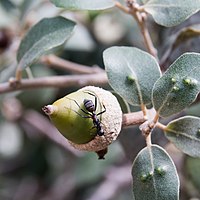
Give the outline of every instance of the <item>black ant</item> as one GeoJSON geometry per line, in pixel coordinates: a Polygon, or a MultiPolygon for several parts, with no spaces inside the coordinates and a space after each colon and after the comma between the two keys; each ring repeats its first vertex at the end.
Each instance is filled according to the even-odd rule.
{"type": "Polygon", "coordinates": [[[83,110],[77,102],[76,100],[72,99],[81,110],[83,112],[88,115],[86,116],[82,115],[79,113],[75,111],[78,115],[84,118],[91,118],[93,121],[93,125],[95,125],[91,128],[96,128],[97,132],[97,135],[102,136],[104,135],[104,133],[103,129],[101,125],[101,121],[99,120],[97,116],[98,116],[104,113],[105,111],[106,113],[106,109],[104,105],[103,104],[104,110],[98,113],[96,113],[97,103],[97,97],[93,94],[89,92],[86,92],[89,94],[95,97],[95,105],[92,100],[86,99],[83,100],[83,102],[84,106],[87,111],[83,110]]]}

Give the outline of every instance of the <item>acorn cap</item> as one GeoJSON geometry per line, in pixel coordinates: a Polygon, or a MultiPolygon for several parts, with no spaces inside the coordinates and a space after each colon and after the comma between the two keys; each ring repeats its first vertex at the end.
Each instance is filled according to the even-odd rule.
{"type": "Polygon", "coordinates": [[[79,150],[90,151],[98,152],[107,148],[108,145],[112,143],[116,139],[119,134],[121,130],[122,122],[122,112],[119,104],[115,96],[110,92],[98,87],[91,86],[87,86],[60,99],[55,102],[51,105],[45,106],[43,110],[50,118],[52,122],[56,127],[68,140],[71,145],[75,148],[79,150]],[[85,98],[91,100],[95,106],[95,97],[96,99],[96,108],[95,112],[97,116],[100,121],[100,125],[103,130],[104,134],[101,136],[97,135],[98,131],[94,125],[91,116],[88,111],[85,107],[83,102],[85,98]],[[106,110],[101,114],[97,114],[103,112],[101,111],[106,110]]]}

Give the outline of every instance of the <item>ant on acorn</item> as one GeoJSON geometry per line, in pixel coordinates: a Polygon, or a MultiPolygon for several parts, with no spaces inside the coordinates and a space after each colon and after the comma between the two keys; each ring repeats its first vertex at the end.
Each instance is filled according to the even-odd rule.
{"type": "Polygon", "coordinates": [[[73,100],[83,113],[87,114],[87,116],[83,115],[82,115],[79,113],[75,111],[73,112],[75,112],[80,116],[84,118],[91,118],[93,121],[93,125],[95,125],[91,128],[96,128],[97,132],[97,135],[102,136],[104,135],[104,133],[103,129],[101,125],[101,121],[99,120],[97,116],[98,116],[104,113],[105,111],[106,113],[106,109],[104,105],[103,106],[104,110],[98,113],[96,113],[97,105],[97,99],[96,95],[93,94],[89,92],[86,92],[89,94],[95,97],[95,103],[93,103],[93,101],[89,99],[84,99],[83,102],[84,106],[87,111],[86,111],[80,107],[80,106],[76,100],[72,99],[70,100],[73,100]]]}

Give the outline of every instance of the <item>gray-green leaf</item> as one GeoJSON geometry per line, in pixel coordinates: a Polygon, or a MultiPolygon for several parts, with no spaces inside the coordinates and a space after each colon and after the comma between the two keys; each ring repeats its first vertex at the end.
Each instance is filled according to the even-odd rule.
{"type": "Polygon", "coordinates": [[[0,6],[2,6],[5,10],[5,11],[9,12],[13,12],[11,11],[16,8],[16,6],[12,1],[8,0],[6,1],[0,1],[0,6]]]}
{"type": "Polygon", "coordinates": [[[135,160],[133,164],[132,172],[133,180],[133,189],[135,200],[164,200],[168,199],[173,200],[179,200],[179,180],[175,166],[172,160],[169,156],[165,150],[157,145],[152,145],[151,148],[147,148],[147,147],[140,151],[135,160]]]}
{"type": "Polygon", "coordinates": [[[20,20],[23,20],[26,15],[26,13],[27,15],[33,5],[39,5],[37,4],[42,3],[38,0],[23,0],[20,6],[20,20]]]}
{"type": "Polygon", "coordinates": [[[72,10],[101,10],[109,8],[114,6],[114,1],[112,0],[49,0],[58,7],[60,7],[72,10]]]}
{"type": "Polygon", "coordinates": [[[166,41],[167,46],[167,50],[164,54],[160,62],[161,63],[165,63],[167,59],[169,59],[170,56],[175,49],[179,47],[178,46],[187,42],[187,40],[189,40],[195,37],[196,37],[200,36],[200,24],[195,24],[187,27],[185,27],[176,33],[172,33],[174,34],[166,41]]]}
{"type": "MultiPolygon", "coordinates": [[[[187,156],[185,160],[185,161],[184,171],[186,171],[188,176],[187,177],[186,182],[192,182],[196,188],[197,190],[195,191],[199,191],[200,185],[200,175],[199,171],[200,167],[200,159],[198,158],[192,158],[194,157],[187,156]]],[[[188,189],[191,191],[191,185],[188,189]]]]}
{"type": "Polygon", "coordinates": [[[31,29],[23,39],[21,42],[17,55],[18,65],[20,69],[23,69],[29,66],[36,60],[41,56],[47,53],[54,48],[59,46],[63,44],[71,35],[73,31],[75,24],[75,23],[69,20],[62,17],[56,17],[54,18],[49,18],[43,19],[38,23],[34,26],[31,29]]]}
{"type": "Polygon", "coordinates": [[[111,87],[129,103],[133,105],[139,105],[144,104],[146,105],[151,103],[151,97],[152,89],[154,84],[161,74],[159,66],[155,58],[149,54],[143,51],[136,48],[130,47],[112,47],[104,51],[103,56],[105,67],[110,85],[111,87]]]}
{"type": "Polygon", "coordinates": [[[200,54],[196,53],[185,53],[176,60],[165,73],[161,78],[157,80],[154,86],[153,91],[153,104],[155,109],[156,109],[160,116],[165,117],[172,115],[181,111],[192,103],[196,98],[200,90],[200,54]]]}
{"type": "Polygon", "coordinates": [[[149,13],[150,13],[156,22],[157,23],[161,25],[166,26],[168,27],[177,25],[184,21],[189,17],[195,13],[199,10],[200,10],[200,0],[154,0],[150,0],[146,2],[146,4],[142,7],[149,13]]]}
{"type": "Polygon", "coordinates": [[[180,118],[173,121],[168,124],[165,131],[166,135],[166,136],[169,140],[175,144],[175,146],[185,153],[191,156],[196,157],[200,157],[200,118],[191,116],[187,116],[180,118]]]}

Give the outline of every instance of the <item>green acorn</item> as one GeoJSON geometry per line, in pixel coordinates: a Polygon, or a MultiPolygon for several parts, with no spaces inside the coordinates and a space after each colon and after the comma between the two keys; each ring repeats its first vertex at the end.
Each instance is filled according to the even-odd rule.
{"type": "Polygon", "coordinates": [[[99,158],[103,158],[102,152],[106,152],[106,148],[117,138],[121,129],[122,121],[122,112],[119,104],[115,96],[111,93],[101,88],[92,86],[87,86],[62,98],[56,101],[52,105],[48,105],[43,108],[43,110],[50,118],[52,122],[62,135],[67,138],[70,144],[77,149],[80,150],[100,152],[99,158]],[[88,104],[89,108],[84,104],[84,99],[88,104]],[[94,113],[97,118],[94,119],[94,113]],[[90,107],[93,110],[88,110],[90,107]]]}

